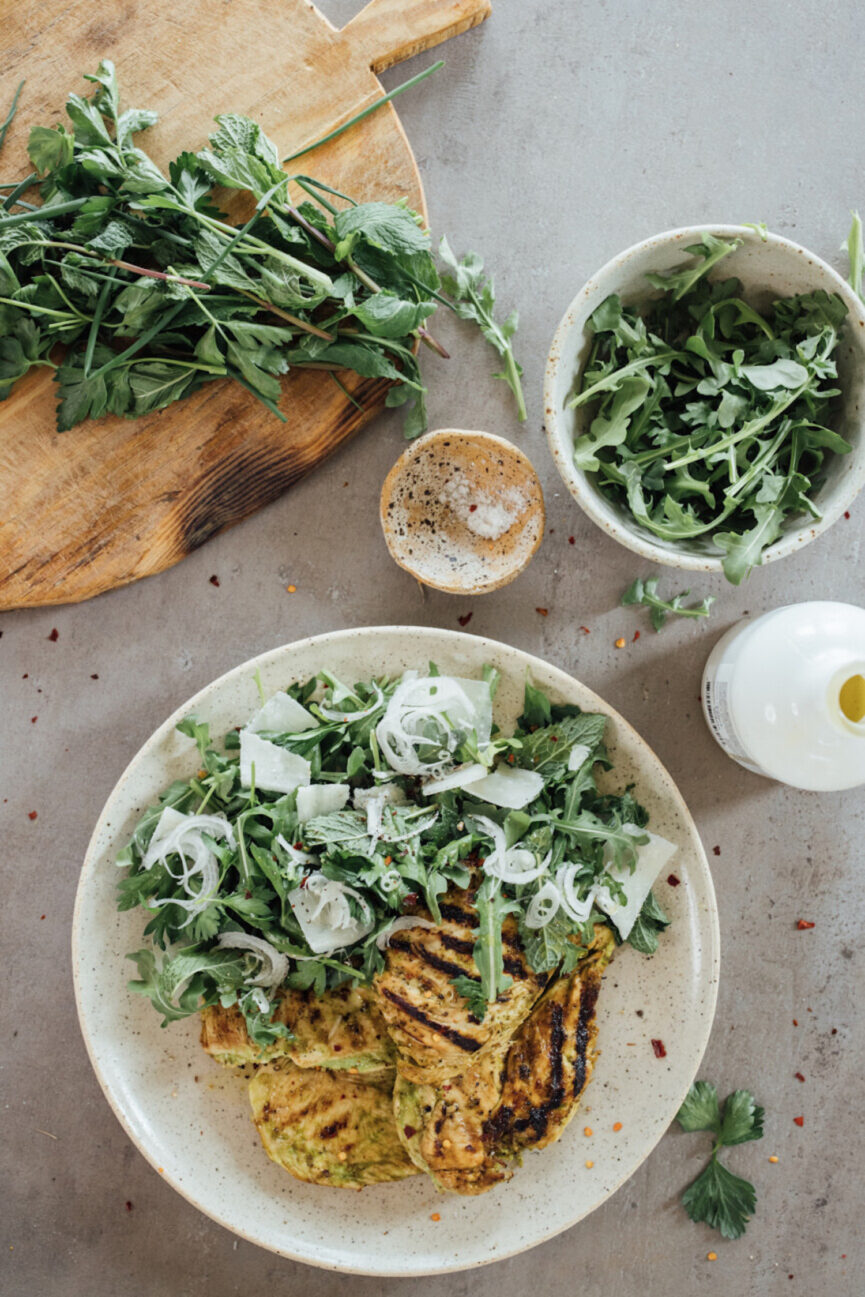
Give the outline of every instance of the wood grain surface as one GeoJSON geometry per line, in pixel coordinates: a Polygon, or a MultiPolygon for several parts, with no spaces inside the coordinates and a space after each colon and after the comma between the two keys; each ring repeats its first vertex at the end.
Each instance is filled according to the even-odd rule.
{"type": "MultiPolygon", "coordinates": [[[[360,411],[326,375],[308,371],[286,377],[281,406],[289,421],[284,425],[235,383],[217,382],[163,411],[133,421],[108,416],[57,435],[54,426],[55,393],[49,372],[40,369],[23,380],[0,407],[0,609],[74,602],[165,569],[212,536],[272,500],[365,424],[382,407],[388,384],[342,375],[360,411]]],[[[98,9],[87,0],[32,0],[4,11],[2,103],[9,103],[18,81],[27,78],[18,113],[3,149],[10,176],[26,164],[26,142],[32,125],[59,122],[68,91],[86,92],[82,76],[106,57],[114,59],[124,104],[157,109],[161,120],[147,132],[146,147],[162,167],[181,149],[202,147],[216,113],[236,110],[258,120],[286,155],[343,123],[383,93],[374,73],[481,22],[490,12],[490,0],[373,0],[341,33],[306,0],[115,0],[113,7],[98,9]]],[[[389,104],[310,156],[309,172],[361,200],[403,198],[425,216],[424,194],[414,158],[393,106],[389,104]]]]}

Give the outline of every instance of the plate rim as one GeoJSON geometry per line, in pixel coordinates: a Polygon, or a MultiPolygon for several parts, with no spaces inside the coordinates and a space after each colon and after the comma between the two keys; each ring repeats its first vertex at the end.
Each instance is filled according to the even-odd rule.
{"type": "Polygon", "coordinates": [[[72,975],[77,1019],[91,1066],[106,1100],[127,1137],[168,1185],[205,1216],[242,1239],[287,1259],[333,1272],[385,1278],[404,1278],[463,1272],[503,1261],[538,1247],[584,1220],[611,1198],[637,1172],[667,1132],[698,1071],[708,1045],[717,1008],[720,973],[720,921],[713,876],[697,825],[672,775],[650,745],[620,712],[583,682],[560,666],[501,640],[440,627],[403,624],[373,625],[322,632],[262,651],[206,683],[156,727],[134,753],[109,793],[90,836],[76,887],[71,936],[72,975]],[[135,1132],[100,1065],[88,1030],[83,998],[82,950],[78,939],[88,882],[96,868],[100,835],[129,778],[145,750],[158,743],[208,693],[231,678],[254,672],[263,661],[313,645],[373,634],[409,635],[427,639],[443,638],[518,654],[529,671],[535,664],[579,686],[605,714],[609,715],[635,745],[645,750],[669,784],[669,792],[683,818],[692,829],[694,844],[707,886],[708,944],[706,954],[707,1012],[702,1019],[692,1075],[679,1096],[670,1117],[633,1166],[621,1174],[598,1202],[536,1237],[503,1252],[462,1263],[447,1262],[434,1268],[377,1267],[373,1269],[316,1258],[254,1235],[216,1210],[205,1206],[191,1189],[157,1164],[157,1160],[135,1132]]]}

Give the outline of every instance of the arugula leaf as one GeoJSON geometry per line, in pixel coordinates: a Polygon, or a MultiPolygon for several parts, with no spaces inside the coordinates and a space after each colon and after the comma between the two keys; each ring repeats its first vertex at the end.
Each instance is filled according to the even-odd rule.
{"type": "Polygon", "coordinates": [[[516,912],[519,908],[515,902],[506,900],[501,894],[499,880],[487,876],[474,896],[478,915],[478,935],[473,948],[473,959],[480,975],[480,993],[475,993],[473,1001],[475,1014],[482,1020],[485,1014],[486,1005],[495,1001],[498,995],[509,989],[512,983],[512,977],[504,972],[502,930],[504,920],[508,914],[516,912]]]}
{"type": "Polygon", "coordinates": [[[171,956],[158,961],[153,949],[142,949],[127,956],[136,964],[140,979],[128,982],[130,991],[148,996],[154,1006],[163,1016],[162,1026],[196,1012],[202,1005],[215,1003],[222,991],[242,985],[244,970],[243,955],[234,949],[206,950],[196,946],[190,946],[171,956]]]}
{"type": "Polygon", "coordinates": [[[513,311],[500,325],[494,318],[495,295],[492,277],[484,277],[484,263],[476,253],[469,252],[460,262],[451,249],[447,239],[443,237],[439,246],[439,255],[454,273],[443,276],[442,283],[450,298],[448,304],[460,318],[477,324],[486,340],[505,360],[505,369],[493,375],[506,382],[515,397],[519,422],[525,422],[527,414],[521,381],[522,369],[514,357],[511,341],[518,328],[518,311],[513,311]]]}
{"type": "Polygon", "coordinates": [[[657,593],[660,577],[654,576],[645,578],[636,578],[623,594],[620,601],[622,606],[638,605],[649,608],[652,624],[656,632],[660,631],[665,624],[668,616],[672,614],[689,618],[708,617],[715,596],[706,596],[699,605],[683,606],[683,600],[691,593],[688,589],[668,600],[662,599],[657,593]]]}

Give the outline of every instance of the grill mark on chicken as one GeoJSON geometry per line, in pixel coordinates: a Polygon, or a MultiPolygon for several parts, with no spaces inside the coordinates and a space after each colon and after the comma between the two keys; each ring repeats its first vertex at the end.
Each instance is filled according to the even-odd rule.
{"type": "Polygon", "coordinates": [[[600,987],[600,979],[591,978],[583,985],[576,1036],[577,1052],[574,1064],[574,1095],[579,1095],[586,1083],[587,1055],[590,1034],[589,1024],[595,1010],[600,987]]]}
{"type": "Polygon", "coordinates": [[[452,977],[464,976],[475,982],[480,982],[481,978],[469,972],[460,965],[445,959],[435,954],[424,946],[415,946],[407,939],[392,938],[389,944],[393,948],[414,956],[437,970],[447,974],[452,977]]]}
{"type": "Polygon", "coordinates": [[[319,1137],[323,1139],[330,1139],[336,1136],[340,1131],[345,1129],[349,1123],[349,1118],[347,1116],[335,1120],[322,1128],[319,1132],[319,1137]]]}
{"type": "Polygon", "coordinates": [[[482,1042],[467,1036],[448,1026],[438,1022],[423,1010],[415,1006],[408,1000],[387,988],[382,988],[381,995],[410,1017],[428,1027],[466,1052],[473,1053],[482,1048],[482,1042]]]}

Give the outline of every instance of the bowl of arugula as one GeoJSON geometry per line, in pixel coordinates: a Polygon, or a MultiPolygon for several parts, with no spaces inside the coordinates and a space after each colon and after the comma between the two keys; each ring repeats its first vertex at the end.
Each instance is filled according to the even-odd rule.
{"type": "Polygon", "coordinates": [[[631,247],[598,271],[578,293],[559,324],[548,359],[545,384],[546,425],[552,453],[565,484],[585,512],[616,540],[650,561],[684,569],[722,572],[738,585],[755,566],[789,555],[820,535],[847,510],[865,481],[865,449],[862,428],[865,405],[865,311],[858,295],[828,264],[801,246],[756,226],[691,226],[660,234],[631,247]]]}

